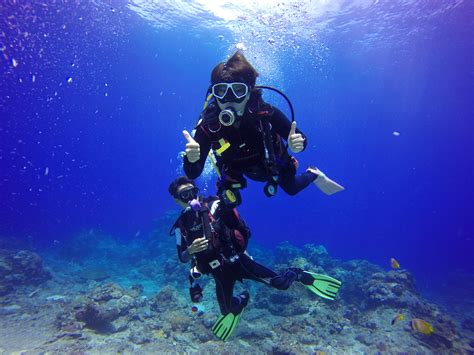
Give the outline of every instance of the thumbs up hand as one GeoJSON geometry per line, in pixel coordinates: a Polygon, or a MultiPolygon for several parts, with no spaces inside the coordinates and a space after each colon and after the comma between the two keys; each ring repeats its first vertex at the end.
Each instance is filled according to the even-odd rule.
{"type": "Polygon", "coordinates": [[[194,163],[200,159],[200,146],[186,130],[183,130],[183,135],[187,141],[185,152],[187,158],[190,163],[194,163]]]}
{"type": "Polygon", "coordinates": [[[288,145],[290,149],[293,153],[297,153],[301,152],[304,148],[304,140],[303,136],[299,133],[296,133],[296,121],[292,121],[291,127],[289,135],[287,141],[288,141],[288,145]]]}

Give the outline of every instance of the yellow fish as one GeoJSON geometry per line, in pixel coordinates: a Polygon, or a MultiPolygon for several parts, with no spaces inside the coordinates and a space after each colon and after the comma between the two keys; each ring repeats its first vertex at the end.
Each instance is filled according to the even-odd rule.
{"type": "Polygon", "coordinates": [[[411,320],[410,324],[412,329],[423,334],[427,335],[431,335],[434,331],[433,326],[429,323],[424,320],[415,318],[411,320]]]}
{"type": "Polygon", "coordinates": [[[394,325],[396,322],[404,320],[404,315],[400,313],[399,313],[392,319],[391,324],[392,325],[394,325]]]}
{"type": "Polygon", "coordinates": [[[392,258],[390,260],[391,267],[394,269],[399,269],[400,267],[400,265],[396,259],[392,258]]]}

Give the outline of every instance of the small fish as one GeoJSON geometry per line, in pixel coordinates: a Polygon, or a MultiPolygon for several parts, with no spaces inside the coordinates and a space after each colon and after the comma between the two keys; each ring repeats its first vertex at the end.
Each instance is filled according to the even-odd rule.
{"type": "Polygon", "coordinates": [[[197,313],[198,317],[199,316],[203,315],[205,311],[205,307],[202,305],[193,305],[191,309],[192,313],[197,313]]]}
{"type": "Polygon", "coordinates": [[[400,313],[399,313],[392,319],[391,324],[392,325],[394,325],[396,322],[404,320],[404,315],[400,313]]]}
{"type": "Polygon", "coordinates": [[[36,295],[40,290],[41,289],[37,289],[35,290],[29,294],[29,296],[30,298],[36,295]]]}
{"type": "Polygon", "coordinates": [[[399,269],[400,267],[400,265],[396,259],[392,258],[390,260],[391,267],[394,269],[399,269]]]}
{"type": "Polygon", "coordinates": [[[433,327],[431,324],[424,320],[415,318],[411,320],[410,325],[412,329],[413,330],[426,335],[431,335],[434,331],[433,327]]]}

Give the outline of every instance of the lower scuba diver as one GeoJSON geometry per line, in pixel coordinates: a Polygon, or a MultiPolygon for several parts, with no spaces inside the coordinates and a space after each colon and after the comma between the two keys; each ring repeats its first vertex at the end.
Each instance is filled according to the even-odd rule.
{"type": "Polygon", "coordinates": [[[184,176],[176,179],[169,185],[169,193],[173,196],[174,200],[183,210],[171,229],[170,234],[176,236],[177,251],[179,260],[184,263],[191,262],[190,281],[190,297],[193,302],[201,302],[203,290],[198,281],[202,274],[210,275],[214,278],[216,287],[216,297],[221,311],[221,315],[212,328],[212,332],[221,340],[226,341],[234,331],[250,298],[249,291],[244,291],[236,296],[232,293],[236,282],[246,279],[257,281],[279,290],[286,290],[296,281],[303,284],[312,292],[325,299],[334,300],[341,286],[341,282],[329,276],[310,272],[297,268],[289,268],[279,274],[257,262],[247,253],[247,247],[251,232],[235,208],[230,207],[224,203],[216,196],[203,197],[198,195],[199,191],[192,180],[184,176]]]}
{"type": "Polygon", "coordinates": [[[202,172],[210,150],[219,175],[218,184],[218,193],[224,200],[236,206],[241,203],[239,190],[246,187],[246,178],[267,183],[263,186],[265,194],[270,197],[276,194],[279,185],[288,195],[295,195],[313,183],[325,194],[331,195],[344,189],[341,185],[330,179],[316,167],[308,167],[304,173],[297,175],[298,161],[288,153],[288,147],[293,154],[303,151],[307,145],[307,138],[296,126],[292,105],[288,98],[279,90],[266,86],[256,86],[257,72],[239,50],[224,63],[218,64],[211,73],[211,83],[204,108],[200,116],[193,137],[185,130],[183,134],[187,141],[183,163],[184,171],[189,178],[196,179],[202,172]],[[262,97],[262,88],[275,91],[282,95],[289,104],[292,115],[292,122],[277,108],[265,102],[262,97]]]}

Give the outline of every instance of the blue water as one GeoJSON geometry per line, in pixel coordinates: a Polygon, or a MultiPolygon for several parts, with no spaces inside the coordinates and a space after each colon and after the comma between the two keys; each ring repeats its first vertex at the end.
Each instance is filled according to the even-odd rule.
{"type": "MultiPolygon", "coordinates": [[[[1,87],[0,94],[0,235],[33,240],[46,248],[55,241],[65,241],[82,230],[99,229],[122,239],[142,238],[155,228],[158,218],[175,207],[167,192],[168,183],[182,172],[179,154],[184,148],[183,129],[191,130],[200,112],[213,66],[231,55],[240,41],[247,49],[243,51],[261,74],[257,83],[281,88],[292,100],[299,128],[308,136],[308,148],[298,156],[301,170],[313,164],[346,187],[345,191],[328,198],[312,186],[293,198],[281,192],[270,200],[263,195],[262,184],[252,183],[243,192],[244,203],[239,210],[253,231],[253,242],[269,246],[288,240],[297,245],[312,243],[325,245],[332,257],[366,259],[388,268],[391,256],[416,275],[425,288],[437,288],[441,274],[473,271],[474,229],[473,24],[472,1],[442,1],[423,3],[408,1],[336,2],[317,17],[289,6],[300,18],[287,16],[278,21],[270,12],[243,14],[236,20],[222,18],[203,8],[185,16],[173,1],[148,6],[121,1],[113,4],[69,2],[25,5],[2,1],[0,8],[1,87]]],[[[215,176],[206,175],[197,182],[205,192],[212,193],[215,176]]],[[[270,93],[265,98],[289,113],[284,101],[270,93]]]]}

